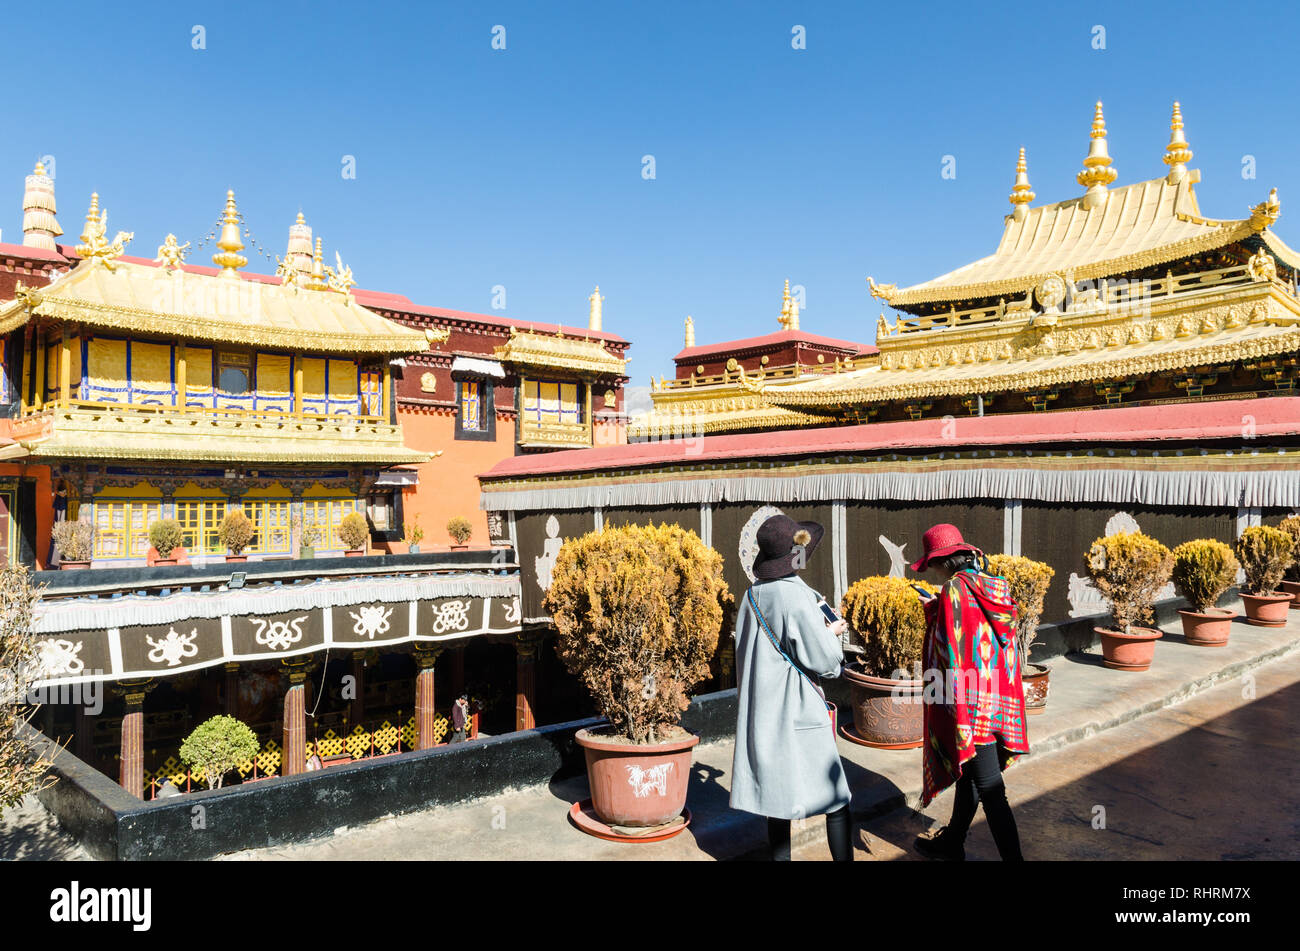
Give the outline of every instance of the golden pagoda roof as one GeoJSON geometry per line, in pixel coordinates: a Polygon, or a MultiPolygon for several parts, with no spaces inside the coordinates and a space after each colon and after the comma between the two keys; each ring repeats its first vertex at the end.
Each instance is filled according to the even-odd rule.
{"type": "Polygon", "coordinates": [[[547,334],[513,328],[506,344],[494,348],[494,356],[502,362],[518,365],[565,369],[598,376],[623,376],[627,361],[608,352],[600,340],[574,336],[564,336],[562,332],[547,334]]]}
{"type": "Polygon", "coordinates": [[[897,290],[884,287],[882,295],[892,307],[907,308],[928,303],[988,298],[1026,293],[1050,275],[1064,275],[1077,281],[1122,274],[1231,244],[1256,233],[1287,265],[1300,268],[1300,257],[1266,227],[1277,217],[1255,210],[1250,219],[1214,220],[1201,216],[1193,186],[1200,174],[1191,170],[1174,184],[1166,177],[1110,189],[1098,207],[1087,208],[1084,196],[1007,215],[998,249],[991,255],[925,282],[897,290]]]}
{"type": "Polygon", "coordinates": [[[274,285],[260,281],[198,273],[178,267],[170,268],[90,257],[48,286],[20,291],[16,299],[0,306],[0,332],[9,332],[37,315],[114,330],[280,349],[358,354],[411,354],[428,348],[426,335],[393,322],[358,304],[349,293],[274,285]]]}

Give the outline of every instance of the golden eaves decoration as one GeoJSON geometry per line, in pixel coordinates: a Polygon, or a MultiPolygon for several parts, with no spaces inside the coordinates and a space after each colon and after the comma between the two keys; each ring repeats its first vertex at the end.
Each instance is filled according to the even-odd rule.
{"type": "Polygon", "coordinates": [[[118,231],[111,243],[107,238],[107,210],[100,212],[97,192],[93,194],[81,237],[81,243],[74,248],[78,256],[91,264],[98,263],[104,265],[109,271],[116,270],[115,260],[124,253],[125,245],[133,239],[133,232],[118,231]]]}
{"type": "Polygon", "coordinates": [[[28,322],[35,315],[131,333],[171,336],[189,340],[221,342],[288,350],[358,354],[410,354],[424,351],[430,342],[426,334],[395,323],[351,301],[350,297],[327,291],[303,291],[251,280],[206,275],[118,261],[113,269],[80,265],[48,287],[29,290],[24,297],[0,306],[0,332],[8,332],[28,322]]]}
{"type": "Polygon", "coordinates": [[[564,336],[560,333],[546,334],[512,328],[511,336],[506,343],[494,349],[494,356],[498,361],[518,366],[563,369],[594,376],[623,376],[627,360],[610,354],[598,340],[564,336]]]}

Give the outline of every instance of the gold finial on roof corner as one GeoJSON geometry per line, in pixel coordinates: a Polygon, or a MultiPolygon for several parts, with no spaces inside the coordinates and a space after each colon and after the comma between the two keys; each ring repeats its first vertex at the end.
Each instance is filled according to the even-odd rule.
{"type": "Polygon", "coordinates": [[[1101,101],[1097,101],[1090,136],[1090,147],[1088,155],[1084,161],[1085,168],[1077,174],[1076,178],[1079,184],[1087,189],[1083,203],[1085,208],[1092,209],[1105,205],[1108,185],[1115,181],[1118,173],[1111,165],[1112,160],[1108,153],[1106,138],[1107,134],[1101,101]]]}
{"type": "Polygon", "coordinates": [[[790,291],[790,280],[787,278],[784,283],[782,306],[778,322],[783,329],[790,329],[791,310],[792,306],[790,291]]]}
{"type": "Polygon", "coordinates": [[[695,346],[695,329],[692,316],[688,315],[685,319],[685,348],[690,348],[695,346]]]}
{"type": "Polygon", "coordinates": [[[126,245],[133,237],[133,233],[119,231],[111,243],[107,239],[107,210],[101,212],[97,193],[93,193],[85,224],[80,238],[83,243],[77,246],[75,250],[78,256],[83,259],[102,262],[111,272],[114,268],[112,261],[123,253],[126,245]]]}
{"type": "Polygon", "coordinates": [[[599,288],[597,284],[592,294],[588,296],[589,304],[589,329],[597,331],[602,331],[603,327],[602,304],[604,297],[600,295],[599,288]]]}
{"type": "Polygon", "coordinates": [[[325,290],[329,288],[326,279],[325,268],[323,264],[322,243],[321,238],[316,236],[312,266],[309,278],[305,286],[312,290],[325,290]]]}
{"type": "Polygon", "coordinates": [[[1255,232],[1260,232],[1274,224],[1280,215],[1280,202],[1277,195],[1277,190],[1275,186],[1270,192],[1267,200],[1251,208],[1251,214],[1250,223],[1255,232]]]}
{"type": "Polygon", "coordinates": [[[1020,146],[1016,169],[1016,177],[1009,200],[1014,206],[1013,216],[1017,221],[1022,220],[1026,213],[1025,208],[1036,197],[1028,181],[1025,147],[1020,146]]]}
{"type": "Polygon", "coordinates": [[[175,234],[169,233],[162,244],[158,248],[154,263],[159,263],[164,271],[172,272],[182,268],[187,251],[190,246],[190,242],[186,242],[182,245],[178,244],[175,234]]]}
{"type": "Polygon", "coordinates": [[[1185,178],[1187,173],[1186,165],[1194,156],[1185,137],[1183,121],[1179,102],[1175,101],[1173,105],[1170,140],[1166,148],[1163,162],[1171,167],[1167,177],[1168,184],[1177,184],[1185,178]]]}
{"type": "Polygon", "coordinates": [[[323,269],[327,279],[327,289],[343,294],[349,304],[351,300],[350,290],[356,285],[350,266],[343,265],[340,253],[336,249],[336,258],[337,270],[327,266],[323,269]]]}
{"type": "Polygon", "coordinates": [[[238,253],[244,248],[240,235],[238,214],[233,191],[228,189],[220,236],[216,244],[221,253],[212,255],[212,262],[222,268],[220,277],[239,280],[238,269],[247,264],[247,258],[238,253]]]}

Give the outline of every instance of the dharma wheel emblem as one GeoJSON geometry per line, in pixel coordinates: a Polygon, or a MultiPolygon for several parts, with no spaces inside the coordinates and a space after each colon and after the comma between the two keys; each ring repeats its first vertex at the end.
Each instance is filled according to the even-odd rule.
{"type": "Polygon", "coordinates": [[[1067,289],[1065,280],[1057,275],[1051,275],[1042,280],[1035,291],[1035,296],[1038,302],[1046,312],[1054,312],[1059,310],[1060,304],[1064,301],[1067,289]]]}

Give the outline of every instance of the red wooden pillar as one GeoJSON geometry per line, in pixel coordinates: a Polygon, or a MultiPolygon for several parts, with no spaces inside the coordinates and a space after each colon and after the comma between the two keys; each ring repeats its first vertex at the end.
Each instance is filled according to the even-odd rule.
{"type": "Polygon", "coordinates": [[[125,709],[121,727],[121,739],[119,783],[126,791],[139,798],[143,798],[143,701],[148,691],[154,685],[151,680],[121,682],[117,689],[125,701],[125,709]]]}
{"type": "Polygon", "coordinates": [[[308,664],[286,660],[281,662],[286,667],[289,679],[289,687],[285,694],[282,742],[282,775],[289,776],[304,772],[306,763],[305,742],[305,684],[308,672],[308,664]]]}
{"type": "Polygon", "coordinates": [[[226,716],[238,718],[239,714],[238,679],[239,664],[228,661],[224,666],[224,682],[223,686],[224,698],[223,708],[226,716]]]}
{"type": "Polygon", "coordinates": [[[536,707],[536,663],[542,637],[532,634],[521,634],[516,641],[516,731],[530,730],[536,727],[535,711],[536,707]]]}
{"type": "Polygon", "coordinates": [[[434,725],[436,717],[435,698],[435,685],[436,661],[445,648],[416,645],[415,658],[419,669],[416,682],[416,716],[417,749],[429,749],[436,745],[434,734],[434,725]]]}

